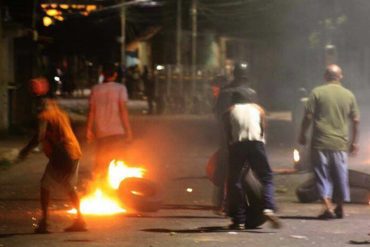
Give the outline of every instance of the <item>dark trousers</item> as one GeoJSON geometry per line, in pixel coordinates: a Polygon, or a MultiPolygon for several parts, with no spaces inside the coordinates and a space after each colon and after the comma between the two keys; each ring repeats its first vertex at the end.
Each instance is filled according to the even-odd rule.
{"type": "Polygon", "coordinates": [[[239,224],[245,223],[246,217],[246,204],[245,197],[246,193],[243,184],[244,174],[244,166],[249,165],[263,185],[263,189],[264,209],[275,209],[274,193],[273,176],[272,171],[267,158],[263,142],[255,141],[244,141],[233,144],[229,148],[229,164],[228,189],[229,214],[232,218],[233,222],[239,224]]]}

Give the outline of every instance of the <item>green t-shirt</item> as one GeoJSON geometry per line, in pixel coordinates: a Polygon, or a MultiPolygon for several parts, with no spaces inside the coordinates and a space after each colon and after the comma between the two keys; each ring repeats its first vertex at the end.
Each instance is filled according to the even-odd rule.
{"type": "Polygon", "coordinates": [[[329,150],[348,151],[348,135],[349,119],[359,119],[359,111],[355,96],[349,90],[345,88],[338,81],[332,81],[313,89],[305,106],[306,113],[311,113],[313,116],[313,128],[311,144],[313,148],[323,150],[329,150]]]}

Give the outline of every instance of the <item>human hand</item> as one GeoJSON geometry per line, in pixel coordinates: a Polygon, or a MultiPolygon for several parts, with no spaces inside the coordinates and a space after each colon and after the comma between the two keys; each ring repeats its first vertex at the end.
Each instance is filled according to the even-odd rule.
{"type": "Polygon", "coordinates": [[[349,153],[352,157],[353,156],[357,155],[357,154],[359,150],[359,148],[358,144],[354,143],[352,143],[350,144],[349,153]]]}
{"type": "Polygon", "coordinates": [[[133,140],[133,136],[131,132],[128,132],[125,137],[125,140],[127,143],[131,143],[133,140]]]}

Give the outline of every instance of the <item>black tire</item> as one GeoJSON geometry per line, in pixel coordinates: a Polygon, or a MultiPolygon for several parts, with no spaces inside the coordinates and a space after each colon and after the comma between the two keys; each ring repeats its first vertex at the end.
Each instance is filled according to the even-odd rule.
{"type": "Polygon", "coordinates": [[[370,175],[362,172],[356,171],[350,169],[349,172],[348,177],[349,175],[349,183],[351,187],[355,187],[362,188],[369,190],[370,190],[370,175]]]}
{"type": "Polygon", "coordinates": [[[263,187],[258,179],[251,169],[247,168],[245,172],[245,176],[244,183],[246,194],[246,203],[247,207],[246,212],[246,219],[245,226],[249,229],[253,229],[258,227],[266,222],[266,218],[263,214],[263,187]]]}
{"type": "MultiPolygon", "coordinates": [[[[320,198],[315,184],[315,180],[314,178],[310,178],[310,179],[301,184],[296,190],[296,194],[298,198],[299,201],[303,203],[309,203],[318,201],[320,198]]],[[[368,204],[368,201],[370,197],[370,193],[368,189],[354,186],[351,183],[350,191],[351,203],[359,203],[368,204]]],[[[362,181],[358,181],[357,184],[363,185],[362,181]]],[[[360,176],[362,176],[361,173],[360,176]]]]}
{"type": "Polygon", "coordinates": [[[352,203],[368,204],[369,202],[370,194],[368,190],[363,188],[355,187],[351,187],[350,189],[351,203],[352,203]]]}
{"type": "Polygon", "coordinates": [[[139,178],[127,178],[122,181],[117,192],[119,197],[124,205],[125,206],[140,212],[154,212],[158,211],[161,207],[162,202],[159,190],[157,184],[147,179],[139,178]]]}
{"type": "Polygon", "coordinates": [[[314,178],[310,178],[297,187],[296,191],[296,195],[300,203],[309,203],[314,202],[320,199],[316,186],[314,178]]]}

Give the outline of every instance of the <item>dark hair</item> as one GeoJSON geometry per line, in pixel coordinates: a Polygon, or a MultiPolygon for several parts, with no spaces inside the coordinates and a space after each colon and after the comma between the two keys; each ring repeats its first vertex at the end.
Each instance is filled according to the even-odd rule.
{"type": "Polygon", "coordinates": [[[241,93],[239,92],[234,92],[232,95],[231,100],[232,104],[238,104],[247,103],[251,103],[250,99],[241,93]]]}
{"type": "Polygon", "coordinates": [[[102,72],[106,78],[112,77],[116,71],[116,66],[112,63],[105,63],[102,68],[102,72]]]}
{"type": "Polygon", "coordinates": [[[236,62],[234,66],[233,74],[235,78],[239,78],[248,79],[248,68],[247,70],[248,64],[245,62],[236,62]]]}

